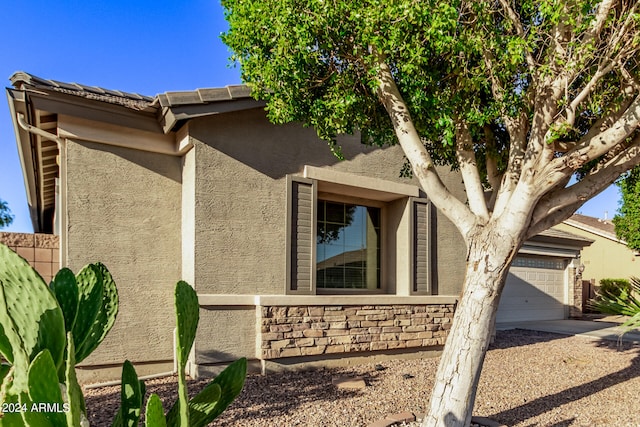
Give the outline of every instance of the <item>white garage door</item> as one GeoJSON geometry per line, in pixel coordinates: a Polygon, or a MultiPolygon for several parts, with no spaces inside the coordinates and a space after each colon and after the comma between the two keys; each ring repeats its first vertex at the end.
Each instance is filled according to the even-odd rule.
{"type": "Polygon", "coordinates": [[[496,319],[497,323],[508,322],[546,320],[556,320],[565,318],[565,263],[562,259],[547,257],[530,257],[522,256],[516,258],[512,264],[500,302],[496,319]]]}

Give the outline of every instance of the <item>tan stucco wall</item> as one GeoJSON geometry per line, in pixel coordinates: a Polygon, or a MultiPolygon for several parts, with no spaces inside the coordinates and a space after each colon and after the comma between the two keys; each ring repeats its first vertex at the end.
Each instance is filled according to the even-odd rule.
{"type": "MultiPolygon", "coordinates": [[[[285,293],[286,276],[286,174],[302,175],[305,165],[314,166],[396,182],[417,185],[417,181],[398,177],[404,160],[399,146],[382,150],[364,146],[357,137],[343,137],[339,139],[346,160],[341,162],[330,151],[326,143],[318,139],[314,130],[295,125],[274,126],[268,122],[263,111],[258,109],[193,120],[189,123],[188,132],[194,148],[195,170],[194,269],[194,283],[198,294],[230,294],[281,295],[285,293]]],[[[256,315],[248,309],[228,309],[218,306],[201,310],[201,326],[196,343],[195,362],[202,365],[228,362],[241,356],[256,358],[256,315]]],[[[465,246],[454,225],[434,210],[431,224],[437,231],[432,237],[433,274],[434,292],[455,295],[460,293],[464,272],[465,246]]],[[[389,292],[396,292],[395,278],[408,280],[410,275],[388,268],[385,275],[389,292]]],[[[443,178],[459,197],[464,197],[460,177],[446,172],[443,178]]],[[[398,222],[407,201],[390,205],[390,215],[398,222]]],[[[403,239],[397,237],[397,244],[406,248],[408,235],[403,239]]],[[[395,265],[403,265],[402,259],[395,265]]]]}
{"type": "Polygon", "coordinates": [[[80,143],[68,141],[66,154],[67,164],[66,194],[69,225],[67,235],[68,266],[76,273],[86,263],[100,261],[109,268],[118,287],[120,299],[120,310],[114,327],[97,351],[81,364],[88,365],[122,363],[126,358],[134,362],[171,360],[173,356],[173,329],[175,324],[173,309],[173,289],[181,274],[181,158],[91,143],[80,143]]]}
{"type": "Polygon", "coordinates": [[[581,253],[581,263],[585,266],[582,276],[583,280],[588,280],[595,279],[595,284],[599,285],[600,280],[604,278],[628,278],[632,276],[640,277],[640,257],[634,255],[633,251],[623,244],[614,241],[594,234],[564,223],[562,223],[554,227],[562,230],[595,240],[590,246],[584,247],[581,253]]]}
{"type": "MultiPolygon", "coordinates": [[[[285,284],[285,267],[286,174],[301,174],[305,165],[315,166],[397,182],[417,185],[417,181],[398,177],[404,160],[399,145],[382,150],[362,145],[357,137],[343,137],[339,139],[346,161],[340,161],[333,156],[326,143],[318,139],[314,130],[294,124],[275,126],[269,123],[261,109],[257,109],[193,120],[189,125],[189,134],[195,150],[196,168],[195,196],[196,202],[195,235],[195,285],[198,293],[227,294],[283,294],[285,284]]],[[[433,224],[438,233],[433,236],[433,252],[438,294],[459,294],[464,272],[464,243],[454,226],[439,213],[433,215],[433,224]]],[[[461,180],[456,174],[448,173],[444,175],[445,183],[453,189],[458,196],[464,197],[461,180]]]]}

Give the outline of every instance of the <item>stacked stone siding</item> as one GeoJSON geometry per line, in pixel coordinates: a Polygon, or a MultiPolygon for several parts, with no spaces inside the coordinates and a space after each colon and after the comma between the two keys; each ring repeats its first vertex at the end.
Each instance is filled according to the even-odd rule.
{"type": "Polygon", "coordinates": [[[343,353],[365,352],[424,347],[431,347],[443,345],[452,321],[455,307],[452,303],[436,305],[385,305],[335,306],[266,306],[261,308],[261,351],[260,358],[265,359],[343,353]]]}
{"type": "Polygon", "coordinates": [[[24,258],[33,266],[48,284],[60,268],[59,253],[59,240],[58,236],[46,234],[35,234],[4,232],[0,232],[0,243],[4,244],[24,258]]]}

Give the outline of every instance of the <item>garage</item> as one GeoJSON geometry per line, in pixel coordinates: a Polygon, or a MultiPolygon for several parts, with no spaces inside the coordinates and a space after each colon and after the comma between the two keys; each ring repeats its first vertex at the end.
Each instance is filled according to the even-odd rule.
{"type": "Polygon", "coordinates": [[[566,268],[569,260],[560,258],[544,256],[527,256],[521,255],[516,258],[511,266],[506,285],[501,298],[496,320],[499,323],[509,322],[555,320],[567,318],[565,311],[568,290],[566,276],[566,268]]]}
{"type": "Polygon", "coordinates": [[[577,291],[572,284],[580,279],[579,275],[582,270],[580,266],[580,252],[583,247],[590,245],[593,241],[552,227],[527,240],[512,263],[501,298],[496,319],[497,323],[567,319],[570,315],[579,315],[581,311],[581,285],[577,291]]]}

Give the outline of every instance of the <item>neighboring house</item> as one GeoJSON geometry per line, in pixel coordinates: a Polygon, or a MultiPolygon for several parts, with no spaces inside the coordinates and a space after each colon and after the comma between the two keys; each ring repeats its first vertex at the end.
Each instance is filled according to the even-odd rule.
{"type": "Polygon", "coordinates": [[[557,228],[593,240],[593,244],[583,250],[581,261],[584,266],[583,279],[592,281],[597,287],[601,279],[608,278],[622,278],[627,279],[632,276],[640,277],[640,253],[629,248],[624,241],[617,238],[613,223],[609,220],[597,218],[579,214],[575,214],[555,228],[557,228]]]}
{"type": "MultiPolygon", "coordinates": [[[[361,144],[357,135],[338,138],[346,160],[338,161],[313,130],[294,124],[275,126],[267,120],[263,103],[250,98],[247,86],[164,93],[153,98],[99,88],[41,79],[25,73],[15,73],[8,93],[35,231],[60,235],[60,263],[77,271],[88,262],[101,261],[110,269],[119,289],[121,304],[116,325],[100,348],[84,362],[80,374],[84,382],[118,378],[123,359],[133,360],[141,376],[173,370],[173,289],[177,280],[186,279],[197,291],[201,307],[199,328],[189,366],[192,376],[214,372],[239,356],[247,356],[255,369],[278,369],[294,364],[364,356],[395,357],[400,352],[433,352],[443,345],[462,286],[466,247],[455,226],[434,209],[414,179],[398,177],[404,158],[400,147],[375,148],[361,144]]],[[[528,241],[515,261],[498,314],[498,321],[564,318],[579,313],[581,296],[574,286],[579,252],[590,241],[568,233],[550,230],[528,241]]],[[[443,170],[443,181],[462,200],[466,199],[459,174],[443,170]]]]}

